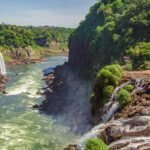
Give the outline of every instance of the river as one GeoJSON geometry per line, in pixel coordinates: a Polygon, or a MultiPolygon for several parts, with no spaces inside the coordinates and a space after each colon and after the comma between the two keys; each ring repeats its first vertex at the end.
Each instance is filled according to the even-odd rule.
{"type": "Polygon", "coordinates": [[[66,127],[58,123],[55,119],[51,117],[41,113],[37,110],[32,109],[32,106],[36,104],[40,104],[44,97],[36,94],[39,89],[46,86],[42,80],[43,76],[42,72],[45,68],[52,67],[63,64],[67,60],[67,56],[57,56],[49,58],[45,61],[38,63],[26,65],[17,66],[9,68],[7,68],[7,75],[11,80],[6,83],[6,90],[8,94],[0,96],[0,150],[61,150],[65,146],[70,143],[75,143],[79,137],[72,132],[66,127]]]}

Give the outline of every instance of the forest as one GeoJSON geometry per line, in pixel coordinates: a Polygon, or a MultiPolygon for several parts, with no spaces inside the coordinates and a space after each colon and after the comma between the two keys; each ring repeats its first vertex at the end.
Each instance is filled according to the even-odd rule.
{"type": "Polygon", "coordinates": [[[41,27],[25,26],[18,26],[14,25],[0,24],[0,46],[6,48],[24,48],[30,46],[34,48],[39,47],[49,47],[49,43],[50,43],[53,41],[61,43],[61,47],[64,48],[65,48],[69,45],[67,45],[68,41],[68,38],[73,29],[69,28],[53,27],[45,26],[41,27]]]}

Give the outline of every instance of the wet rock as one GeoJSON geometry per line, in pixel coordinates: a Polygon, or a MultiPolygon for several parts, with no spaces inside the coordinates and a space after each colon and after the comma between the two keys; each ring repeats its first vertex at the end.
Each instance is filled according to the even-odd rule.
{"type": "Polygon", "coordinates": [[[39,105],[35,105],[34,104],[33,109],[39,109],[39,105]]]}
{"type": "Polygon", "coordinates": [[[68,147],[63,150],[78,150],[77,145],[69,145],[68,147]]]}
{"type": "Polygon", "coordinates": [[[89,98],[90,89],[91,90],[89,82],[82,80],[75,75],[70,69],[68,65],[67,64],[65,65],[56,67],[54,70],[54,74],[49,74],[48,76],[44,77],[44,79],[47,85],[47,87],[44,94],[45,94],[46,100],[43,101],[41,105],[42,109],[45,113],[49,114],[58,118],[59,123],[60,123],[69,127],[73,132],[82,134],[88,131],[91,127],[91,119],[92,117],[90,113],[91,106],[90,108],[90,103],[87,99],[89,98]]]}
{"type": "Polygon", "coordinates": [[[9,94],[4,90],[2,93],[5,94],[9,94]]]}

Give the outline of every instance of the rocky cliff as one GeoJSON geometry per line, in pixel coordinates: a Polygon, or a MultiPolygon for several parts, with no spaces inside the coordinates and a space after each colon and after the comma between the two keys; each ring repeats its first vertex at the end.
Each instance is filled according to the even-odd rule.
{"type": "Polygon", "coordinates": [[[90,81],[86,81],[81,79],[75,74],[72,71],[68,65],[69,64],[64,64],[66,65],[56,67],[54,73],[49,74],[49,75],[44,78],[45,81],[48,86],[45,91],[46,99],[39,107],[40,110],[52,115],[58,122],[67,126],[73,131],[78,134],[82,134],[87,132],[92,127],[93,121],[90,111],[91,109],[90,102],[88,99],[90,95],[91,91],[90,81]]]}
{"type": "Polygon", "coordinates": [[[72,67],[77,69],[81,71],[84,70],[92,71],[93,69],[96,70],[100,68],[105,65],[109,64],[113,62],[119,62],[123,65],[132,66],[133,69],[137,69],[139,68],[146,69],[150,69],[149,54],[149,47],[150,47],[149,43],[150,39],[149,32],[149,11],[150,5],[149,1],[145,0],[137,0],[131,1],[127,0],[121,1],[123,0],[109,0],[103,1],[98,2],[93,6],[92,6],[89,13],[84,21],[80,23],[79,27],[71,34],[69,42],[69,50],[70,48],[69,57],[69,63],[72,67]],[[135,53],[140,49],[139,54],[135,53]]]}
{"type": "Polygon", "coordinates": [[[2,51],[6,64],[9,66],[23,64],[25,64],[37,62],[39,61],[46,56],[46,57],[49,56],[57,55],[68,54],[68,50],[67,48],[65,49],[61,48],[60,43],[58,42],[52,41],[54,42],[49,43],[49,47],[45,48],[44,47],[42,48],[37,48],[39,49],[33,48],[30,46],[23,48],[19,47],[21,48],[13,48],[2,50],[2,51]]]}

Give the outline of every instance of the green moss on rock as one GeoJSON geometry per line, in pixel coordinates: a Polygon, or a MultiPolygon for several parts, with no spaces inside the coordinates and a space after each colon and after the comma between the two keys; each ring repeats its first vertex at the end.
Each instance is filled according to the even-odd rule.
{"type": "Polygon", "coordinates": [[[98,139],[97,138],[93,139],[90,139],[86,141],[85,149],[83,150],[108,150],[108,146],[104,143],[102,139],[98,139]]]}
{"type": "Polygon", "coordinates": [[[125,89],[121,89],[117,94],[117,99],[122,107],[123,106],[124,106],[130,103],[132,99],[130,93],[126,90],[125,89]]]}

